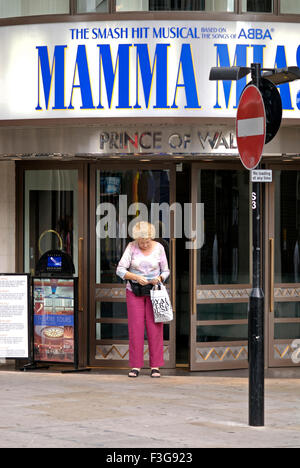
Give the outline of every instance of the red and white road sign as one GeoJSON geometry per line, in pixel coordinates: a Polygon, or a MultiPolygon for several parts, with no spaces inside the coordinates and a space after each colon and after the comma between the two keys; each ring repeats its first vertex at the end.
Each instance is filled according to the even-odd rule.
{"type": "Polygon", "coordinates": [[[241,160],[246,169],[251,170],[255,168],[259,164],[265,143],[266,125],[265,107],[262,96],[258,88],[253,85],[249,85],[244,90],[241,96],[237,111],[236,124],[236,130],[237,144],[241,160]]]}

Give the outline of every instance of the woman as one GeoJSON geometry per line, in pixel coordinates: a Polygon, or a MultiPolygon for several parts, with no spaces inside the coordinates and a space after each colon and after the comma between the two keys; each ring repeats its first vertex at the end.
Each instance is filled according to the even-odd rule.
{"type": "Polygon", "coordinates": [[[170,273],[164,248],[160,243],[155,241],[155,229],[153,225],[147,222],[142,221],[137,223],[133,229],[133,242],[129,243],[117,267],[117,275],[127,281],[126,291],[129,337],[129,361],[132,369],[127,376],[134,378],[139,376],[140,370],[144,364],[144,326],[146,322],[147,337],[148,339],[151,373],[151,377],[156,378],[160,378],[160,372],[159,368],[164,364],[163,353],[163,323],[155,323],[150,296],[148,295],[138,297],[133,292],[130,282],[137,283],[142,286],[151,285],[155,285],[166,280],[170,273]]]}

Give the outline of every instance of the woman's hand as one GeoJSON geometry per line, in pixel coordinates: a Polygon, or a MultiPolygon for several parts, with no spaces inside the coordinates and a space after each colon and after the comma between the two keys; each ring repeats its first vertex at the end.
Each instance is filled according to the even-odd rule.
{"type": "Polygon", "coordinates": [[[136,274],[130,272],[126,272],[124,279],[129,280],[131,280],[137,282],[141,285],[145,285],[149,284],[149,282],[144,276],[136,274]]]}
{"type": "Polygon", "coordinates": [[[148,282],[152,283],[150,284],[156,285],[162,282],[161,277],[159,276],[155,278],[154,278],[148,282]]]}
{"type": "Polygon", "coordinates": [[[145,277],[140,275],[136,275],[136,280],[139,284],[143,286],[144,285],[145,285],[149,284],[149,282],[145,277]]]}

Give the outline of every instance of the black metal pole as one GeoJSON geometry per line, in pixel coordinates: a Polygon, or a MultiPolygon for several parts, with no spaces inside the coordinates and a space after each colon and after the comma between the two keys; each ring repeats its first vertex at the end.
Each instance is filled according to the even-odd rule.
{"type": "MultiPolygon", "coordinates": [[[[262,283],[261,278],[261,205],[261,198],[260,183],[254,182],[252,186],[252,195],[251,199],[252,209],[252,246],[253,264],[252,289],[249,304],[248,331],[249,374],[249,426],[264,426],[264,295],[261,287],[262,283]]],[[[259,88],[260,78],[261,75],[260,64],[251,64],[253,84],[259,88]]]]}
{"type": "Polygon", "coordinates": [[[261,231],[260,226],[261,222],[260,215],[260,183],[254,182],[252,189],[252,204],[253,260],[253,281],[249,304],[248,342],[249,360],[249,426],[264,426],[264,295],[261,286],[261,231]]]}

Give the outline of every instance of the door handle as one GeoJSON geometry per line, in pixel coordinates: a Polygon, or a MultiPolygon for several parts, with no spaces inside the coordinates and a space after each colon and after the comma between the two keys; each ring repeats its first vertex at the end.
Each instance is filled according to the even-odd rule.
{"type": "Polygon", "coordinates": [[[193,254],[193,296],[192,311],[192,315],[194,315],[196,314],[197,304],[197,252],[198,252],[196,248],[195,247],[196,239],[193,240],[194,246],[193,251],[192,256],[193,254]]]}
{"type": "Polygon", "coordinates": [[[171,256],[172,262],[171,269],[171,284],[172,300],[173,310],[177,309],[176,308],[175,303],[176,305],[176,280],[175,261],[176,249],[175,238],[171,238],[171,256]]]}
{"type": "Polygon", "coordinates": [[[274,313],[274,238],[270,238],[269,240],[270,248],[270,313],[274,313]]]}
{"type": "Polygon", "coordinates": [[[48,234],[52,234],[56,235],[59,241],[59,250],[63,250],[63,242],[62,238],[58,232],[54,230],[50,229],[46,230],[40,235],[38,242],[38,247],[40,256],[42,256],[41,242],[44,236],[48,234]]]}
{"type": "Polygon", "coordinates": [[[83,254],[84,240],[81,236],[79,239],[78,254],[78,303],[78,308],[79,312],[83,312],[83,280],[82,282],[83,276],[83,254]]]}

